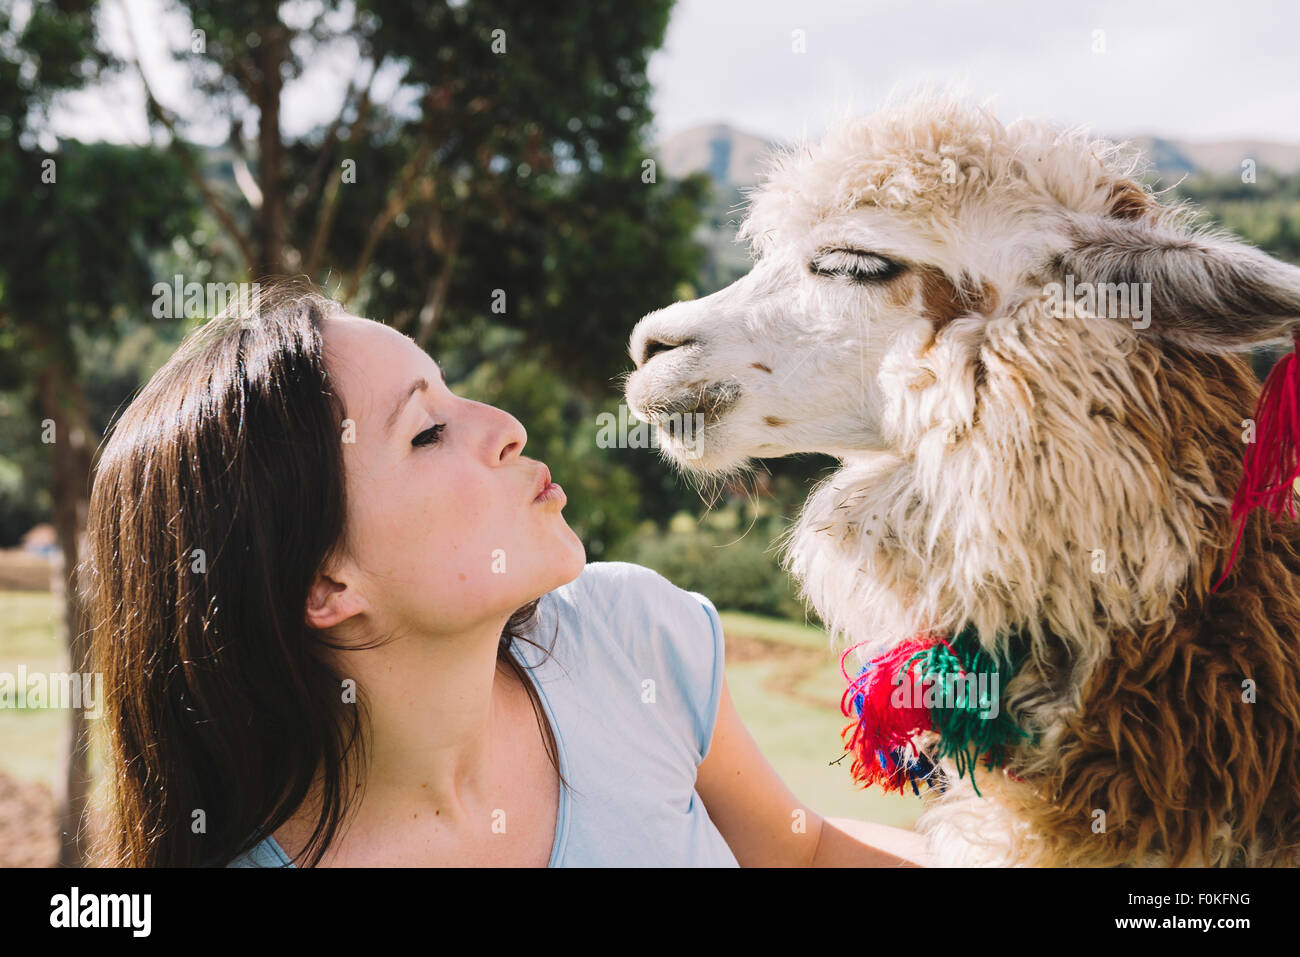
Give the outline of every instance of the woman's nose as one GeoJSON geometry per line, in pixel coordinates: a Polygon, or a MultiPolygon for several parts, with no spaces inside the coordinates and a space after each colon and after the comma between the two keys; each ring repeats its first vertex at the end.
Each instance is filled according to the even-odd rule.
{"type": "Polygon", "coordinates": [[[520,455],[527,441],[527,432],[522,423],[513,416],[503,410],[496,410],[504,419],[501,425],[501,432],[499,442],[500,449],[498,455],[498,461],[504,462],[520,455]]]}

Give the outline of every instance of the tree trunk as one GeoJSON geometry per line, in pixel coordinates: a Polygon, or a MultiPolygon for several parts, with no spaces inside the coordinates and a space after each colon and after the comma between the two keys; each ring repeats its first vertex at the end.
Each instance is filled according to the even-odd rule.
{"type": "MultiPolygon", "coordinates": [[[[81,543],[85,528],[92,450],[84,395],[69,355],[54,355],[37,378],[37,401],[42,419],[54,422],[54,441],[51,445],[52,483],[52,517],[63,560],[64,627],[71,673],[85,673],[89,618],[78,575],[81,543]]],[[[85,708],[72,708],[62,751],[66,775],[56,788],[57,817],[60,830],[60,866],[84,866],[84,847],[81,839],[90,790],[88,736],[85,708]]]]}
{"type": "Polygon", "coordinates": [[[261,30],[261,42],[259,50],[259,83],[256,99],[259,115],[259,173],[262,202],[257,227],[258,274],[254,280],[280,275],[285,271],[284,260],[287,238],[286,202],[283,184],[283,145],[280,124],[281,97],[283,82],[282,69],[285,58],[286,30],[278,21],[261,30]]]}

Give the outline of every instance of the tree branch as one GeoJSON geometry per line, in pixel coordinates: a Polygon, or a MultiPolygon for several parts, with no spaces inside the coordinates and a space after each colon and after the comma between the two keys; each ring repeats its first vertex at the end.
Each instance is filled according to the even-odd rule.
{"type": "Polygon", "coordinates": [[[430,283],[425,303],[419,313],[417,329],[413,340],[422,348],[426,348],[443,314],[449,291],[463,229],[462,224],[458,223],[447,236],[446,231],[442,231],[437,240],[444,258],[437,275],[430,283]]]}
{"type": "Polygon", "coordinates": [[[319,194],[321,181],[333,150],[337,143],[344,116],[355,97],[359,97],[357,103],[357,116],[349,127],[348,135],[349,141],[353,140],[369,114],[374,80],[384,63],[382,59],[374,67],[364,86],[358,85],[356,76],[351,79],[338,115],[332,121],[319,150],[317,158],[307,180],[307,189],[293,201],[291,208],[296,214],[306,200],[319,194]]]}
{"type": "Polygon", "coordinates": [[[262,193],[249,167],[242,132],[242,124],[231,123],[231,133],[228,144],[234,156],[232,163],[235,181],[245,199],[253,210],[259,210],[263,201],[262,193]]]}
{"type": "Polygon", "coordinates": [[[384,208],[371,224],[361,252],[348,280],[343,295],[344,303],[349,302],[358,292],[363,276],[371,261],[377,245],[393,221],[404,208],[420,172],[432,154],[432,144],[427,141],[407,160],[396,184],[390,192],[388,201],[384,208]]]}
{"type": "Polygon", "coordinates": [[[250,239],[240,227],[231,212],[211,188],[190,151],[190,146],[177,132],[175,120],[155,96],[139,57],[139,50],[129,12],[125,0],[118,0],[125,24],[132,64],[143,85],[146,101],[146,114],[148,119],[155,119],[166,128],[171,138],[169,146],[178,157],[188,177],[198,191],[205,204],[237,246],[249,271],[253,270],[256,259],[250,239]]]}
{"type": "MultiPolygon", "coordinates": [[[[337,169],[329,179],[314,228],[303,270],[309,276],[314,276],[319,268],[337,211],[340,197],[341,176],[337,169]]],[[[311,175],[312,184],[304,196],[316,195],[320,180],[337,140],[337,132],[343,116],[341,111],[330,130],[311,175]]],[[[369,116],[372,104],[371,93],[375,76],[380,68],[377,64],[361,94],[357,107],[357,115],[350,126],[348,136],[349,142],[354,142],[369,116]]]]}

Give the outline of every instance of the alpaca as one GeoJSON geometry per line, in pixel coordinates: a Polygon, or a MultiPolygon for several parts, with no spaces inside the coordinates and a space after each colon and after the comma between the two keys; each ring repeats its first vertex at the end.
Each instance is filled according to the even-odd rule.
{"type": "MultiPolygon", "coordinates": [[[[852,645],[863,660],[886,654],[917,635],[973,633],[986,653],[1024,659],[1001,691],[1001,705],[1023,731],[998,767],[961,772],[948,757],[936,761],[944,785],[929,792],[917,826],[938,862],[949,865],[1140,866],[1293,865],[1300,862],[1300,524],[1254,512],[1248,518],[1235,564],[1217,592],[1235,536],[1228,504],[1239,481],[1259,388],[1242,352],[1255,344],[1286,342],[1300,321],[1300,272],[1223,233],[1193,226],[1187,209],[1163,205],[1137,183],[1138,160],[1122,147],[1033,121],[999,122],[988,110],[953,100],[919,100],[840,123],[818,143],[777,152],[740,225],[756,263],[746,276],[714,294],[650,312],[632,330],[626,403],[639,418],[660,423],[660,452],[694,477],[743,475],[754,458],[818,451],[837,457],[840,468],[814,488],[782,541],[782,559],[837,644],[852,645]],[[677,423],[682,413],[699,417],[703,427],[687,444],[677,423]]],[[[938,736],[923,731],[911,742],[916,754],[930,754],[938,736]]]]}

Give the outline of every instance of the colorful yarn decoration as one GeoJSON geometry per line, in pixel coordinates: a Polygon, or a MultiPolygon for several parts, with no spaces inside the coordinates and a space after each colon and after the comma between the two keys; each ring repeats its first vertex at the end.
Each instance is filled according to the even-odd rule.
{"type": "Polygon", "coordinates": [[[1295,481],[1300,477],[1300,358],[1300,331],[1292,335],[1295,350],[1276,362],[1262,387],[1254,415],[1257,431],[1256,442],[1247,446],[1243,461],[1243,476],[1234,496],[1231,508],[1231,521],[1238,523],[1235,540],[1223,574],[1210,590],[1216,593],[1227,578],[1236,560],[1249,513],[1256,508],[1262,508],[1275,519],[1285,513],[1294,520],[1295,481]]]}
{"type": "MultiPolygon", "coordinates": [[[[891,651],[866,663],[856,679],[849,679],[844,664],[847,657],[858,645],[848,648],[841,657],[841,672],[850,683],[841,700],[841,711],[847,717],[857,716],[857,721],[843,730],[842,737],[852,729],[852,738],[844,747],[855,754],[851,774],[854,781],[866,786],[877,784],[885,790],[903,793],[904,784],[909,782],[917,793],[916,779],[920,769],[912,766],[921,756],[911,743],[912,736],[922,731],[932,730],[929,710],[923,707],[896,707],[890,699],[893,688],[904,680],[901,674],[910,658],[931,646],[933,640],[927,635],[905,641],[891,651]],[[852,698],[852,713],[848,706],[852,698]]],[[[911,701],[923,701],[923,696],[913,694],[911,701]]]]}
{"type": "Polygon", "coordinates": [[[994,705],[993,694],[977,678],[972,694],[965,675],[997,675],[999,690],[1015,675],[1011,662],[997,662],[982,646],[975,626],[968,626],[954,638],[922,633],[865,664],[856,678],[850,679],[843,663],[858,644],[848,648],[841,657],[841,671],[849,684],[840,701],[843,715],[857,719],[843,730],[842,737],[852,735],[844,747],[855,755],[850,775],[862,786],[878,785],[887,792],[902,792],[908,783],[919,796],[918,780],[934,788],[938,760],[951,757],[960,777],[969,774],[977,796],[974,771],[981,756],[985,756],[988,771],[1004,763],[1007,749],[1019,738],[1029,737],[999,705],[996,717],[985,716],[994,705]],[[919,751],[912,739],[925,731],[937,732],[940,740],[928,755],[919,751]],[[924,703],[951,687],[953,695],[939,707],[930,708],[924,703]]]}

